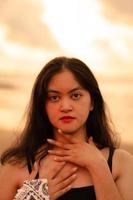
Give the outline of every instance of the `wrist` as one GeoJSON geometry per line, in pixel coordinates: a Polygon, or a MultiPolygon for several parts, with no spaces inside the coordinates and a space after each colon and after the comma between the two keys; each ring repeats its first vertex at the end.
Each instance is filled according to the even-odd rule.
{"type": "Polygon", "coordinates": [[[100,172],[101,174],[101,170],[103,170],[107,168],[108,168],[108,164],[105,158],[103,157],[102,157],[98,159],[93,161],[93,162],[90,163],[92,164],[88,163],[87,162],[86,168],[89,172],[90,170],[90,174],[92,171],[92,173],[96,173],[100,172]]]}

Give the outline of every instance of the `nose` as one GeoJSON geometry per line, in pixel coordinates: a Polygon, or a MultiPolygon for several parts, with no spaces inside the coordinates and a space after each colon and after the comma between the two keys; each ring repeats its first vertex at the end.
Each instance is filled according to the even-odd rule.
{"type": "Polygon", "coordinates": [[[72,111],[72,106],[71,101],[67,98],[63,98],[60,103],[60,111],[63,112],[67,112],[72,111]]]}

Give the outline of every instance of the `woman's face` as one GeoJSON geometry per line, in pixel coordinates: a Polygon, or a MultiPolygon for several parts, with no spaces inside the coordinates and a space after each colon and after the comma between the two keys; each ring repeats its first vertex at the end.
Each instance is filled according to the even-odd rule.
{"type": "Polygon", "coordinates": [[[85,125],[90,111],[94,108],[93,107],[91,99],[89,92],[82,87],[71,72],[69,70],[65,70],[53,76],[48,85],[48,91],[46,105],[46,110],[49,120],[55,129],[61,129],[63,132],[68,133],[74,133],[80,130],[85,130],[86,125],[85,125]]]}

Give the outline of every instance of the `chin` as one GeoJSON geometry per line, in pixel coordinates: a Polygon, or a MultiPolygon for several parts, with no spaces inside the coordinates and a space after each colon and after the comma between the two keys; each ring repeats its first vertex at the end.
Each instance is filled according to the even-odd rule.
{"type": "Polygon", "coordinates": [[[77,129],[72,129],[68,128],[70,129],[65,128],[63,129],[64,128],[60,129],[63,130],[61,131],[67,134],[73,134],[77,132],[77,129]]]}

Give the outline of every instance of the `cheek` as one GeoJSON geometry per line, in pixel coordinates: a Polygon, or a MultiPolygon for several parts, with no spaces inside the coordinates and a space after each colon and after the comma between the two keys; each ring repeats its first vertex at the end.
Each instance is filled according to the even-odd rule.
{"type": "Polygon", "coordinates": [[[58,110],[57,106],[53,105],[49,103],[47,103],[46,106],[46,111],[49,119],[52,124],[55,120],[56,122],[56,116],[58,116],[57,113],[58,115],[58,110]]]}
{"type": "Polygon", "coordinates": [[[89,115],[89,109],[85,108],[87,109],[83,108],[85,109],[82,108],[81,112],[79,112],[80,119],[82,122],[86,122],[87,119],[89,115]]]}
{"type": "Polygon", "coordinates": [[[78,109],[79,111],[80,120],[82,121],[86,121],[92,108],[90,101],[84,101],[83,103],[82,101],[82,106],[78,109]]]}

